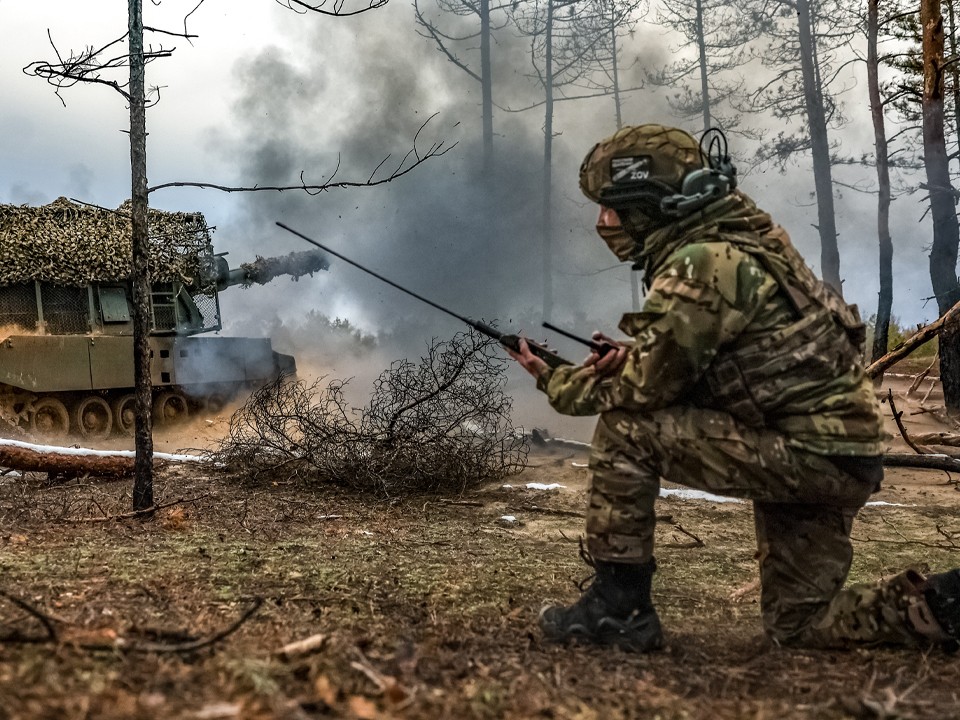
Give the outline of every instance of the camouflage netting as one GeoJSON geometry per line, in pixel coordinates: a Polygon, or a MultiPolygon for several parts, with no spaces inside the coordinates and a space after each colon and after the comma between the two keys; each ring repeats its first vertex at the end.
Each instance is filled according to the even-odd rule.
{"type": "MultiPolygon", "coordinates": [[[[91,282],[112,282],[127,280],[132,275],[132,254],[130,204],[128,200],[115,211],[80,205],[61,197],[48,205],[36,207],[0,204],[0,285],[10,285],[37,280],[67,286],[85,286],[91,282]]],[[[202,214],[150,210],[148,216],[151,252],[150,257],[152,279],[157,282],[180,281],[203,288],[211,283],[212,253],[210,233],[202,214]]]]}

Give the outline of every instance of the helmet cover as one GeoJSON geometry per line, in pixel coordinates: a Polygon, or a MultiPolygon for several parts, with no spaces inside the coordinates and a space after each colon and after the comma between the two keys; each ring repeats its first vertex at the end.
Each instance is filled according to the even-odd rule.
{"type": "Polygon", "coordinates": [[[697,140],[683,130],[657,124],[624,127],[592,148],[581,165],[579,176],[580,187],[585,196],[596,203],[611,204],[606,196],[614,195],[618,188],[629,188],[647,184],[676,192],[680,190],[684,176],[692,170],[705,167],[706,163],[697,140]]]}

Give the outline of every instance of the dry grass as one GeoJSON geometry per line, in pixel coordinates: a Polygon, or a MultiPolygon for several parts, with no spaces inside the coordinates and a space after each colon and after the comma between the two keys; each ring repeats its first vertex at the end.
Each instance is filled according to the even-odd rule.
{"type": "MultiPolygon", "coordinates": [[[[198,498],[162,511],[153,521],[67,522],[71,518],[121,512],[130,506],[125,482],[49,488],[31,479],[0,483],[0,585],[55,618],[63,641],[57,648],[46,644],[0,644],[0,718],[350,717],[355,718],[744,718],[949,717],[955,710],[960,679],[960,659],[935,650],[928,654],[887,649],[824,653],[773,649],[762,641],[755,591],[734,602],[730,594],[755,578],[750,506],[664,500],[660,509],[704,541],[704,548],[684,548],[689,538],[667,523],[658,526],[659,565],[654,594],[669,636],[666,650],[646,657],[587,647],[563,648],[542,644],[535,625],[542,600],[575,598],[574,582],[586,574],[575,553],[585,474],[567,458],[538,457],[510,490],[493,483],[466,497],[386,503],[348,494],[287,485],[248,487],[226,476],[205,476],[186,466],[163,471],[159,493],[164,499],[198,498]],[[216,647],[185,655],[90,652],[73,646],[92,638],[201,637],[230,624],[255,596],[266,598],[262,610],[216,647]],[[287,662],[272,651],[318,632],[329,637],[320,652],[287,662]],[[561,482],[568,488],[558,492],[525,490],[523,482],[561,482]]],[[[928,547],[944,540],[935,527],[954,524],[957,493],[935,474],[910,479],[882,497],[920,504],[866,509],[855,531],[858,554],[852,578],[866,580],[909,564],[927,563],[936,568],[960,565],[960,552],[928,547]]],[[[14,629],[42,635],[38,622],[0,600],[0,636],[14,629]]]]}

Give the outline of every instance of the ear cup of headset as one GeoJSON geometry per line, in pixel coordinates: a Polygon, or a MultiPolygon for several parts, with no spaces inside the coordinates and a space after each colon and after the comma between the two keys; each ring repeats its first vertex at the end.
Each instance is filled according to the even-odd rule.
{"type": "Polygon", "coordinates": [[[718,169],[704,168],[692,171],[684,177],[680,192],[663,198],[661,202],[661,211],[665,216],[680,217],[703,208],[710,203],[727,195],[735,186],[735,181],[718,169]]]}

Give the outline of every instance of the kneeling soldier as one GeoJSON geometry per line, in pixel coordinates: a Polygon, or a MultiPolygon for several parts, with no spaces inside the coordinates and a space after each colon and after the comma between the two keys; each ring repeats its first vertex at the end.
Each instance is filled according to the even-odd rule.
{"type": "Polygon", "coordinates": [[[581,191],[601,207],[596,231],[618,258],[643,270],[647,293],[642,312],[624,314],[619,326],[634,342],[622,345],[596,334],[616,347],[602,356],[594,353],[580,366],[549,367],[522,343],[517,358],[560,414],[599,415],[590,462],[592,477],[586,523],[586,555],[597,571],[594,581],[573,606],[544,608],[539,622],[546,639],[563,642],[576,639],[643,652],[662,646],[662,631],[650,594],[654,570],[655,503],[661,478],[690,487],[753,501],[760,567],[762,617],[767,634],[779,644],[813,647],[842,647],[857,643],[889,643],[920,646],[960,639],[960,570],[924,577],[910,570],[875,584],[843,587],[853,558],[849,534],[857,512],[880,486],[882,418],[873,388],[861,362],[864,328],[856,310],[814,276],[781,227],[739,190],[722,134],[711,131],[708,151],[686,132],[656,124],[624,128],[589,151],[580,171],[581,191]]]}

